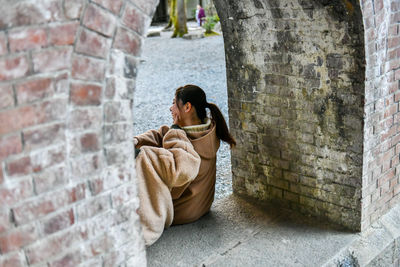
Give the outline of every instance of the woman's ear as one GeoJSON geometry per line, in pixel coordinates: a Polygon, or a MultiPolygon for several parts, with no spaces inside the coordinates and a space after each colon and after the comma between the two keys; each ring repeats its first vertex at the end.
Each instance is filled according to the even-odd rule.
{"type": "Polygon", "coordinates": [[[184,107],[184,111],[186,112],[190,112],[192,109],[192,104],[189,102],[187,102],[184,107]]]}

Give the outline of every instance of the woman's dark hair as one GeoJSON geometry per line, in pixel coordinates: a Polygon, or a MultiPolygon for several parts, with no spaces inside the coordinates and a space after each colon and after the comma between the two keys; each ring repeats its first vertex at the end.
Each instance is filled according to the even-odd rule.
{"type": "Polygon", "coordinates": [[[207,102],[206,95],[204,91],[198,86],[189,84],[184,86],[177,89],[175,95],[176,101],[181,100],[183,104],[190,102],[195,108],[197,115],[203,123],[206,117],[207,117],[206,108],[209,108],[211,113],[212,118],[216,123],[216,133],[218,138],[228,143],[232,149],[236,145],[236,141],[231,135],[228,128],[225,120],[219,108],[215,104],[207,102]]]}

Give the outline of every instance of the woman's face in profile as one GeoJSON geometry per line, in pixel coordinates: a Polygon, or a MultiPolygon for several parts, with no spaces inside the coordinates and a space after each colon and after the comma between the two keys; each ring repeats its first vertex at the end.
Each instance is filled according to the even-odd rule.
{"type": "Polygon", "coordinates": [[[174,97],[173,102],[170,108],[170,109],[174,124],[180,125],[181,116],[180,115],[181,112],[178,106],[178,103],[176,103],[180,101],[176,101],[176,97],[175,99],[174,97]]]}

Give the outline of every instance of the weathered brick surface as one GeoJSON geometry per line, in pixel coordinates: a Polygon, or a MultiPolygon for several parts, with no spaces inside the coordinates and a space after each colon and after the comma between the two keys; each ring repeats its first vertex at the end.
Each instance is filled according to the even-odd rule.
{"type": "Polygon", "coordinates": [[[12,135],[10,136],[0,137],[0,160],[2,160],[6,158],[11,155],[20,153],[22,150],[22,145],[21,136],[19,135],[12,135]]]}
{"type": "Polygon", "coordinates": [[[21,55],[23,56],[16,56],[4,58],[0,58],[0,81],[7,80],[9,80],[23,77],[29,73],[29,61],[27,56],[21,55]]]}
{"type": "Polygon", "coordinates": [[[2,109],[14,106],[14,94],[13,90],[12,85],[6,84],[4,85],[0,85],[0,109],[2,109]]]}
{"type": "Polygon", "coordinates": [[[47,78],[42,78],[31,80],[27,82],[23,82],[16,85],[16,90],[17,100],[18,104],[23,104],[46,98],[52,95],[54,91],[53,84],[51,78],[45,77],[47,78]]]}
{"type": "Polygon", "coordinates": [[[92,1],[108,9],[113,13],[115,14],[119,14],[120,10],[122,6],[123,2],[122,0],[116,0],[112,1],[104,0],[94,0],[92,1]]]}
{"type": "MultiPolygon", "coordinates": [[[[34,2],[23,0],[0,3],[0,13],[7,15],[0,17],[0,247],[0,266],[48,266],[100,266],[110,264],[145,266],[146,259],[136,212],[138,205],[136,187],[134,179],[132,132],[132,99],[136,74],[137,58],[127,55],[125,51],[111,49],[116,27],[127,27],[122,14],[125,1],[41,0],[34,2]],[[107,146],[103,141],[107,132],[107,146]],[[114,258],[108,255],[121,255],[114,258]],[[104,91],[107,86],[107,97],[104,91]],[[107,108],[102,107],[107,102],[107,108]]],[[[138,54],[141,48],[128,44],[125,48],[138,54]]],[[[137,15],[148,23],[150,19],[140,11],[137,15]]],[[[138,46],[145,33],[143,29],[142,36],[136,35],[138,46]]],[[[137,20],[137,25],[146,25],[137,20]]]]}
{"type": "Polygon", "coordinates": [[[71,86],[70,95],[70,99],[73,104],[81,106],[90,105],[98,105],[101,103],[101,99],[102,87],[98,85],[92,84],[86,84],[72,83],[71,86]]]}
{"type": "Polygon", "coordinates": [[[74,43],[77,30],[79,25],[78,22],[72,21],[74,22],[69,22],[61,24],[56,24],[49,27],[49,38],[48,36],[49,42],[53,45],[71,45],[74,43]]]}
{"type": "Polygon", "coordinates": [[[63,48],[55,49],[52,48],[45,50],[32,54],[33,68],[35,72],[51,72],[65,69],[69,69],[71,59],[72,49],[68,47],[63,48]]]}
{"type": "Polygon", "coordinates": [[[129,54],[136,55],[138,55],[140,51],[141,41],[139,36],[133,32],[131,32],[121,27],[122,28],[118,28],[114,42],[113,48],[119,49],[129,54]]]}
{"type": "Polygon", "coordinates": [[[150,21],[149,17],[146,17],[148,16],[142,14],[135,6],[128,4],[125,8],[122,19],[123,19],[124,24],[129,28],[135,31],[141,35],[143,35],[149,25],[150,21]]]}
{"type": "Polygon", "coordinates": [[[33,28],[18,30],[14,30],[9,32],[8,37],[9,42],[10,52],[15,52],[27,50],[31,49],[35,49],[47,46],[48,41],[46,29],[42,27],[37,29],[33,28]]]}
{"type": "Polygon", "coordinates": [[[115,28],[116,24],[116,20],[114,16],[111,14],[105,11],[96,5],[90,4],[87,8],[84,15],[83,20],[83,24],[90,29],[91,29],[109,37],[113,35],[115,28]]]}
{"type": "Polygon", "coordinates": [[[111,39],[105,37],[97,33],[90,31],[86,29],[82,29],[76,46],[76,51],[87,55],[99,57],[103,58],[107,58],[108,54],[111,44],[111,39]]]}
{"type": "Polygon", "coordinates": [[[253,1],[237,2],[215,1],[223,25],[227,64],[228,91],[230,114],[230,127],[238,142],[238,148],[232,151],[232,163],[234,192],[267,201],[276,201],[288,207],[325,218],[353,229],[361,229],[361,201],[363,140],[364,60],[364,36],[361,10],[358,1],[346,1],[347,5],[340,1],[333,1],[322,4],[316,1],[301,2],[283,1],[253,1]]]}
{"type": "Polygon", "coordinates": [[[73,78],[78,79],[89,81],[101,81],[104,79],[105,67],[105,61],[90,57],[75,55],[72,60],[72,70],[71,74],[73,78]]]}

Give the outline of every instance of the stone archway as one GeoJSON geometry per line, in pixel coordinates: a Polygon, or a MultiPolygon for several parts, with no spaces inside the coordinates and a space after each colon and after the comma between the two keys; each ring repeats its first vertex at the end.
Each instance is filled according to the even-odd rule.
{"type": "Polygon", "coordinates": [[[227,65],[231,127],[239,140],[239,148],[233,152],[232,161],[234,192],[262,200],[274,201],[296,210],[326,218],[354,230],[361,230],[361,186],[362,182],[364,90],[365,68],[364,37],[361,9],[358,1],[257,1],[226,2],[216,1],[217,8],[220,12],[224,31],[227,65]]]}
{"type": "MultiPolygon", "coordinates": [[[[21,266],[39,264],[61,265],[79,263],[110,266],[119,264],[136,265],[145,264],[145,253],[135,208],[137,203],[131,140],[131,105],[135,74],[143,38],[158,1],[132,0],[40,0],[36,2],[2,0],[0,24],[0,191],[0,265],[21,266]]],[[[227,63],[230,116],[231,127],[241,144],[233,155],[233,164],[235,192],[264,200],[276,200],[280,203],[331,220],[355,230],[364,229],[399,201],[398,156],[399,47],[399,1],[310,1],[232,1],[216,0],[215,4],[223,25],[227,63]],[[364,54],[368,54],[366,72],[364,78],[364,54]]]]}

